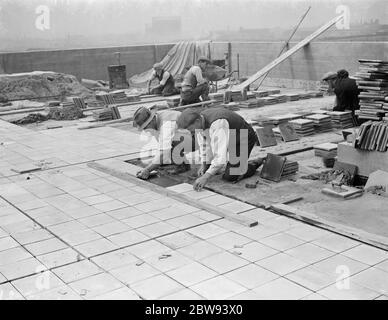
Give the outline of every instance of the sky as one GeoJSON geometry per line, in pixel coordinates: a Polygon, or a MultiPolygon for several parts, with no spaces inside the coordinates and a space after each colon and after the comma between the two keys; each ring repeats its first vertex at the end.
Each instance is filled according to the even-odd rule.
{"type": "Polygon", "coordinates": [[[182,23],[182,34],[190,39],[203,36],[213,30],[237,30],[241,28],[292,28],[310,5],[311,7],[309,14],[303,23],[303,27],[318,27],[337,15],[336,10],[337,6],[343,4],[348,6],[352,23],[362,20],[379,19],[381,23],[388,23],[388,0],[232,0],[0,0],[0,38],[8,37],[17,40],[38,38],[47,39],[56,39],[72,36],[98,36],[124,34],[132,34],[141,35],[145,33],[146,27],[150,25],[153,17],[166,16],[180,16],[182,23]],[[49,22],[42,20],[42,6],[49,11],[49,22]]]}

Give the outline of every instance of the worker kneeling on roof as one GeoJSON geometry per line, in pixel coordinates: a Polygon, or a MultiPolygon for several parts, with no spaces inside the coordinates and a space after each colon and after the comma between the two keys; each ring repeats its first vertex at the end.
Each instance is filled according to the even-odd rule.
{"type": "Polygon", "coordinates": [[[252,127],[238,114],[225,108],[221,107],[219,108],[210,108],[201,112],[194,109],[187,109],[182,112],[177,121],[178,128],[189,130],[191,134],[196,134],[200,150],[201,166],[198,172],[198,177],[194,184],[194,189],[199,191],[203,188],[211,177],[224,170],[223,179],[228,181],[233,182],[252,176],[256,170],[262,163],[263,159],[248,162],[251,151],[258,141],[256,134],[252,127]]]}
{"type": "Polygon", "coordinates": [[[154,64],[153,69],[151,76],[147,83],[148,93],[158,95],[169,96],[180,93],[179,92],[179,91],[175,86],[175,81],[171,73],[166,70],[164,70],[163,65],[162,63],[158,63],[154,64]],[[155,79],[159,80],[159,85],[150,90],[151,82],[155,79]]]}
{"type": "Polygon", "coordinates": [[[200,57],[198,60],[198,65],[192,66],[187,72],[184,77],[181,90],[181,105],[186,105],[201,102],[199,98],[201,97],[203,101],[209,100],[209,85],[207,80],[203,74],[210,63],[210,60],[205,57],[200,57]]]}
{"type": "Polygon", "coordinates": [[[151,135],[155,137],[158,142],[158,149],[151,163],[142,170],[137,173],[137,177],[145,180],[149,178],[151,172],[163,165],[172,164],[177,165],[175,173],[181,173],[189,170],[190,166],[184,156],[184,148],[178,147],[183,140],[178,141],[176,140],[177,126],[176,122],[181,113],[179,111],[167,110],[158,111],[149,109],[141,106],[135,113],[134,116],[133,125],[141,131],[145,131],[151,133],[151,135]],[[179,154],[174,156],[174,149],[177,148],[179,154]]]}

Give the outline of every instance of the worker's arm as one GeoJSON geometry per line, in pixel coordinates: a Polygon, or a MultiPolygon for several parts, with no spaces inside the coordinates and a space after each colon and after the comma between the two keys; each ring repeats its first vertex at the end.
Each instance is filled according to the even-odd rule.
{"type": "Polygon", "coordinates": [[[159,130],[159,136],[158,140],[159,144],[158,149],[151,163],[146,167],[139,173],[139,177],[144,179],[148,179],[150,172],[158,168],[164,163],[171,163],[171,151],[173,138],[175,134],[176,130],[176,121],[165,121],[161,126],[159,130]]]}
{"type": "Polygon", "coordinates": [[[201,68],[198,66],[194,66],[193,68],[192,66],[192,71],[195,76],[197,80],[197,85],[202,85],[200,84],[208,83],[207,79],[204,78],[203,75],[201,68]]]}
{"type": "Polygon", "coordinates": [[[212,124],[209,130],[209,135],[211,138],[211,143],[210,141],[213,157],[210,166],[202,176],[195,181],[194,185],[194,189],[199,191],[205,186],[207,182],[211,177],[219,172],[227,163],[227,156],[229,140],[229,123],[224,119],[219,119],[212,124]]]}
{"type": "Polygon", "coordinates": [[[149,94],[150,90],[151,82],[156,78],[156,74],[155,70],[153,70],[151,76],[148,81],[147,84],[147,90],[149,94]]]}
{"type": "Polygon", "coordinates": [[[170,73],[168,71],[164,71],[163,77],[161,81],[160,82],[160,86],[164,86],[166,83],[169,77],[170,77],[170,73]]]}

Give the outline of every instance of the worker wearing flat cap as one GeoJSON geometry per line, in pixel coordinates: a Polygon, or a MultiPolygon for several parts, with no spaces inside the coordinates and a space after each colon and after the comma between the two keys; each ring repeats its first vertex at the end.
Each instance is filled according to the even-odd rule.
{"type": "Polygon", "coordinates": [[[337,78],[337,73],[333,71],[328,71],[330,72],[325,73],[322,78],[321,80],[327,83],[329,87],[328,90],[329,95],[334,93],[334,85],[337,78]]]}
{"type": "Polygon", "coordinates": [[[360,92],[357,86],[355,79],[349,78],[349,74],[347,70],[342,69],[337,72],[337,78],[334,85],[334,92],[336,96],[336,104],[333,110],[336,111],[340,111],[351,110],[354,114],[354,111],[359,109],[359,100],[358,96],[360,92]]]}
{"type": "Polygon", "coordinates": [[[191,67],[187,72],[184,77],[181,90],[181,105],[186,105],[200,102],[200,96],[203,101],[209,100],[209,87],[207,79],[204,77],[204,73],[208,65],[211,63],[209,59],[205,57],[200,57],[198,60],[198,64],[191,67]]]}
{"type": "Polygon", "coordinates": [[[193,108],[187,109],[182,112],[177,121],[178,128],[189,130],[191,134],[196,134],[199,147],[201,161],[201,165],[198,171],[198,177],[193,186],[195,190],[199,191],[204,187],[212,176],[223,172],[223,179],[230,182],[235,182],[254,175],[258,167],[263,163],[263,159],[259,158],[248,162],[251,151],[258,141],[257,135],[251,126],[241,116],[234,112],[222,107],[217,108],[210,108],[203,111],[199,111],[193,108]]]}
{"type": "Polygon", "coordinates": [[[184,172],[190,169],[190,165],[186,163],[187,161],[184,157],[183,150],[179,151],[179,159],[174,159],[172,153],[174,148],[178,146],[182,140],[178,141],[176,139],[177,126],[176,121],[180,115],[180,111],[168,110],[157,111],[153,109],[149,109],[141,106],[135,113],[134,116],[133,125],[138,128],[139,131],[145,131],[150,133],[158,142],[158,149],[151,163],[142,170],[137,173],[137,177],[145,180],[149,178],[151,172],[159,168],[160,166],[170,164],[177,164],[176,173],[184,172]]]}
{"type": "Polygon", "coordinates": [[[168,96],[180,93],[175,87],[175,82],[173,77],[169,71],[163,69],[163,63],[155,63],[153,67],[153,71],[152,72],[151,77],[148,81],[147,85],[148,93],[157,95],[168,96]],[[159,84],[150,90],[151,82],[156,79],[159,81],[159,84]]]}

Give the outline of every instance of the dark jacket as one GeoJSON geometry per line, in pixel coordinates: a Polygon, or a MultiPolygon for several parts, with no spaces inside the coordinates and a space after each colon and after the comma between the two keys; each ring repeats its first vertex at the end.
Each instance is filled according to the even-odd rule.
{"type": "Polygon", "coordinates": [[[336,95],[337,99],[337,106],[333,109],[336,111],[341,111],[350,110],[354,111],[359,109],[359,97],[358,99],[359,91],[355,80],[350,78],[338,78],[335,83],[334,87],[334,91],[336,95]]]}

